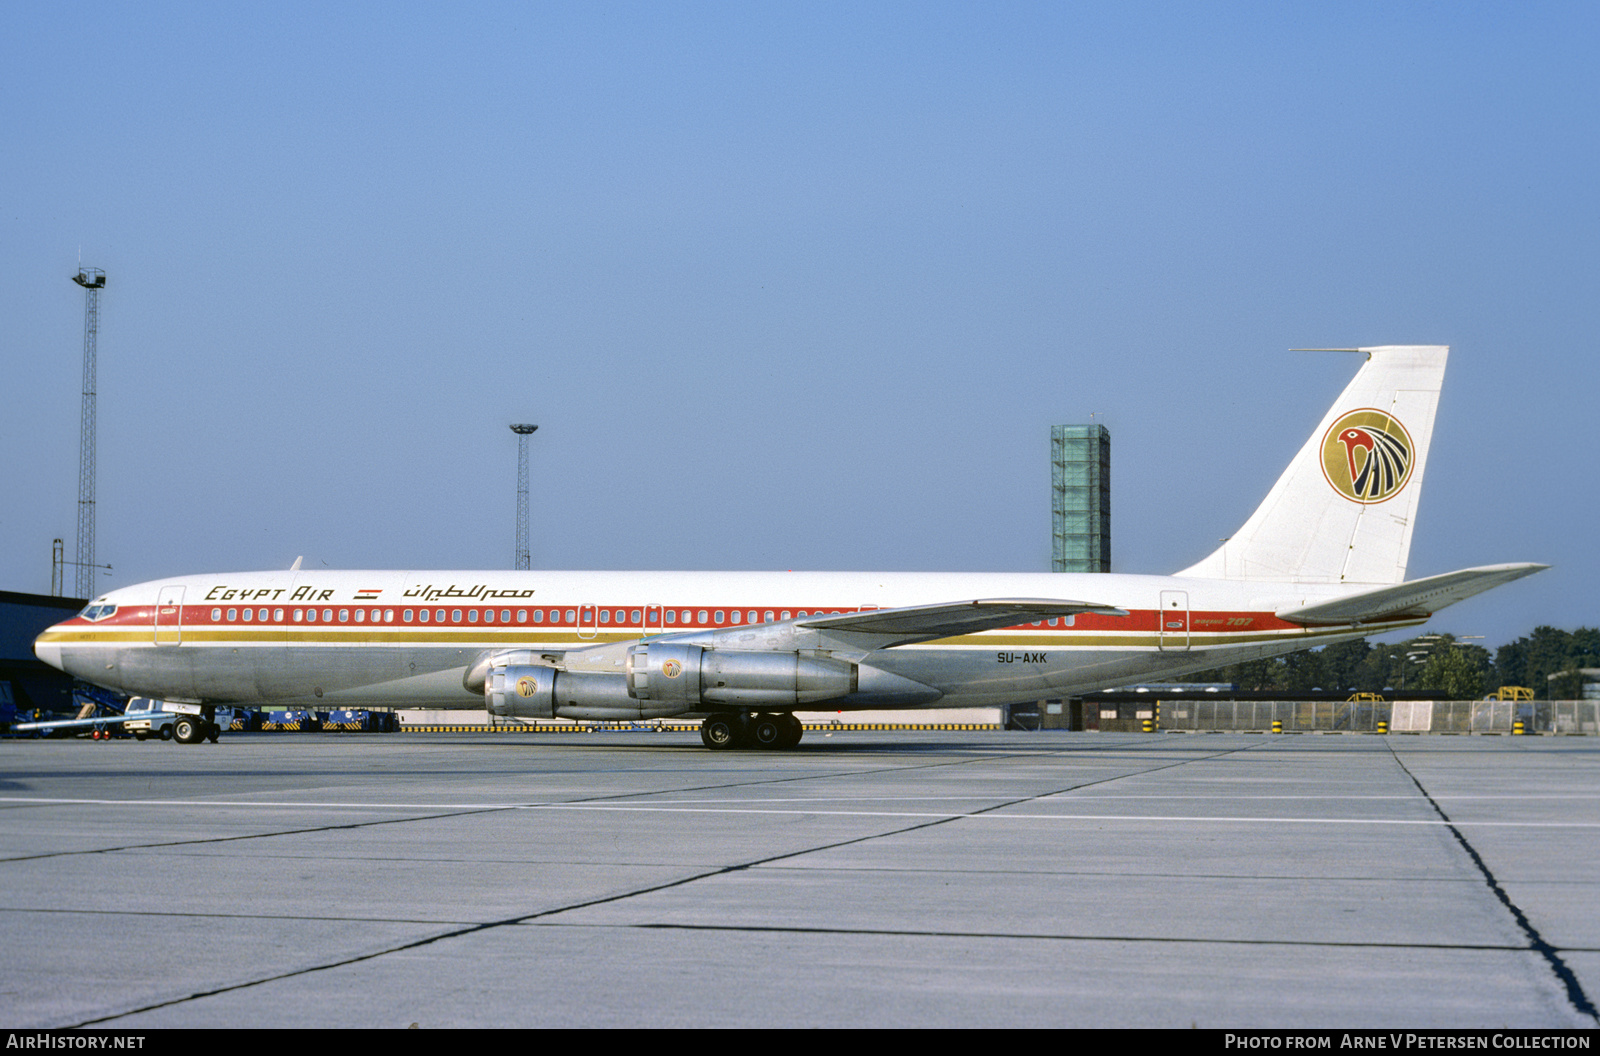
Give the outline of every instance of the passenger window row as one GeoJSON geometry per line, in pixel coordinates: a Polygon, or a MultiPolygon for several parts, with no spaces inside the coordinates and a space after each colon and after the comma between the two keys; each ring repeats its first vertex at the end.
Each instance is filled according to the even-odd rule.
{"type": "MultiPolygon", "coordinates": [[[[579,621],[578,609],[487,609],[301,608],[215,608],[210,611],[212,623],[320,623],[391,624],[395,622],[425,624],[525,624],[576,625],[579,621]]],[[[811,610],[697,610],[672,608],[660,614],[665,626],[717,626],[767,623],[810,615],[811,610]]],[[[593,615],[586,606],[583,616],[587,625],[643,627],[645,611],[639,608],[601,608],[593,615]]],[[[837,614],[848,610],[815,610],[818,615],[831,611],[837,614]]]]}

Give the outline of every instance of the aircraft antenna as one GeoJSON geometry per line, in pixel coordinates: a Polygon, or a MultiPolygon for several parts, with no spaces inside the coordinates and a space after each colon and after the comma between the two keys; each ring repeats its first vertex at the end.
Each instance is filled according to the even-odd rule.
{"type": "Polygon", "coordinates": [[[529,471],[528,438],[539,426],[532,424],[511,424],[510,428],[518,437],[517,505],[516,516],[516,535],[514,569],[527,570],[531,568],[531,557],[529,541],[529,471]]]}
{"type": "Polygon", "coordinates": [[[99,296],[106,283],[105,271],[95,268],[85,268],[81,266],[72,279],[86,290],[80,450],[80,462],[75,589],[76,597],[91,600],[97,593],[94,583],[95,549],[96,406],[97,342],[99,296]]]}

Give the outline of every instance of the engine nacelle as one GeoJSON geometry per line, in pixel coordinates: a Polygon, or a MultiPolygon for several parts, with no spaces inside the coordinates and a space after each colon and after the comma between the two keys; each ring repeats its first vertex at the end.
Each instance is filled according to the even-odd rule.
{"type": "Polygon", "coordinates": [[[487,709],[491,715],[504,718],[555,718],[554,688],[555,677],[558,673],[554,668],[537,665],[491,666],[486,673],[484,688],[487,709]]]}
{"type": "Polygon", "coordinates": [[[625,675],[612,673],[563,671],[544,665],[514,664],[491,664],[486,672],[484,690],[487,711],[496,716],[510,718],[562,718],[627,721],[676,715],[690,709],[678,703],[654,704],[635,699],[629,694],[625,675]]]}
{"type": "Polygon", "coordinates": [[[700,705],[754,709],[783,709],[849,696],[857,689],[857,665],[843,661],[807,656],[796,653],[718,649],[670,642],[641,644],[629,650],[627,665],[628,692],[641,701],[684,704],[686,710],[700,705]]]}

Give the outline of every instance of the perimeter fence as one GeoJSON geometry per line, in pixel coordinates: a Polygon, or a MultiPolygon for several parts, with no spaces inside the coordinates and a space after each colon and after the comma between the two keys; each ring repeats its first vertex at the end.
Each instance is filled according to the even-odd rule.
{"type": "Polygon", "coordinates": [[[1600,734],[1600,700],[1537,701],[1415,701],[1393,702],[1181,700],[1159,702],[1157,726],[1164,730],[1272,731],[1276,722],[1283,731],[1377,732],[1380,722],[1391,732],[1480,733],[1511,733],[1519,720],[1525,733],[1589,735],[1600,734]]]}

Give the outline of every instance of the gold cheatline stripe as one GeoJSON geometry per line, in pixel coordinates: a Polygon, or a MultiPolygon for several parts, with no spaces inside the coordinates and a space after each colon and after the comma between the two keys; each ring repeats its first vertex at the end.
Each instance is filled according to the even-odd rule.
{"type": "MultiPolygon", "coordinates": [[[[598,722],[565,724],[515,724],[499,726],[456,724],[405,725],[398,728],[398,732],[471,732],[512,733],[516,732],[565,733],[604,731],[637,732],[692,733],[698,731],[700,724],[687,722],[677,725],[657,725],[648,720],[603,720],[598,722]]],[[[999,723],[818,723],[802,723],[806,731],[923,730],[1001,730],[999,723]]]]}
{"type": "MultiPolygon", "coordinates": [[[[330,627],[313,630],[210,630],[186,628],[181,631],[182,644],[345,645],[378,644],[454,645],[519,646],[529,641],[532,628],[427,630],[370,631],[330,627]]],[[[896,647],[902,650],[950,647],[988,649],[1006,646],[1057,648],[1160,645],[1164,639],[1154,631],[1134,634],[1082,631],[1069,635],[1029,633],[1000,638],[994,631],[927,641],[896,647]]],[[[1356,628],[1349,625],[1295,630],[1243,632],[1189,631],[1189,647],[1213,647],[1317,638],[1347,634],[1356,628]]],[[[150,630],[48,630],[37,639],[45,643],[134,643],[155,644],[150,630]]],[[[575,631],[550,633],[536,640],[540,645],[593,646],[641,640],[661,636],[618,631],[584,637],[575,631]]],[[[1424,624],[1426,618],[1390,622],[1370,634],[1424,624]]],[[[180,633],[177,628],[162,628],[173,635],[180,633]]]]}

